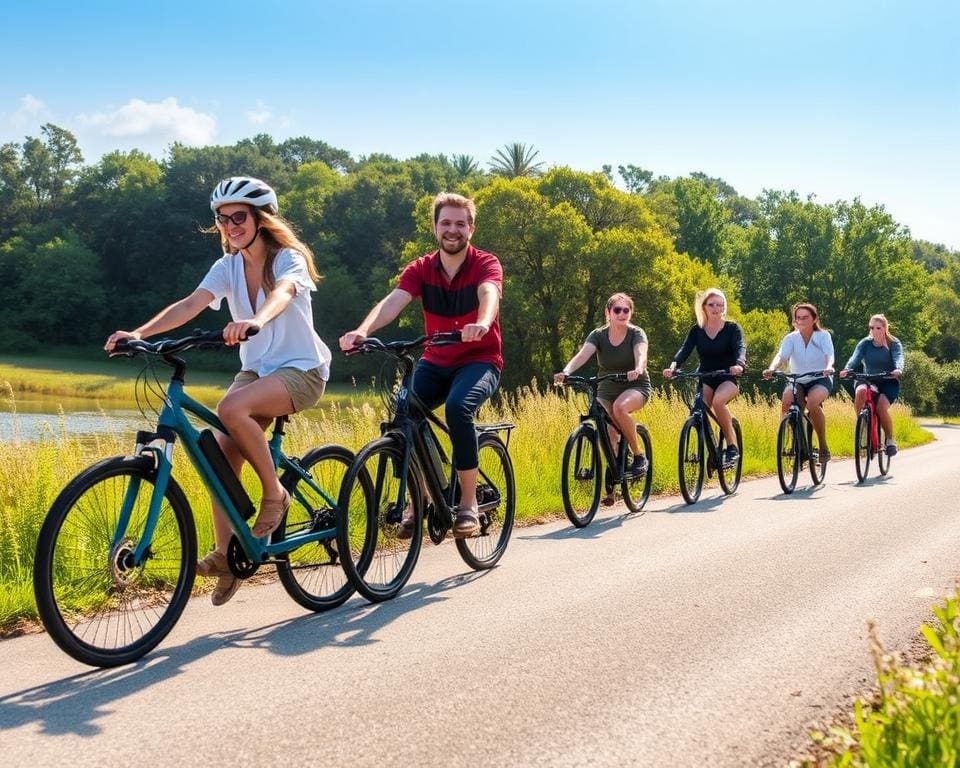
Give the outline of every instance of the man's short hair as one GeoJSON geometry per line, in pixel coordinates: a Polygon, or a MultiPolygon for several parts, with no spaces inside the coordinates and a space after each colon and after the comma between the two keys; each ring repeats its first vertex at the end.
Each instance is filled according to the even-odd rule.
{"type": "Polygon", "coordinates": [[[433,207],[433,218],[435,226],[438,221],[440,212],[442,208],[447,206],[454,207],[466,210],[468,215],[468,221],[471,226],[474,224],[475,216],[475,203],[470,199],[459,194],[443,192],[437,195],[434,200],[433,207]]]}

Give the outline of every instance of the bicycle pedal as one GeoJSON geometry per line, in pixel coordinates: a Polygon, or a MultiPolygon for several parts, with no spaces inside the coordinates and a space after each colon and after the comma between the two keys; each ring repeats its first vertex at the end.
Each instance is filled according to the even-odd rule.
{"type": "Polygon", "coordinates": [[[591,470],[580,470],[575,473],[575,478],[580,481],[588,481],[594,479],[594,472],[591,470]]]}

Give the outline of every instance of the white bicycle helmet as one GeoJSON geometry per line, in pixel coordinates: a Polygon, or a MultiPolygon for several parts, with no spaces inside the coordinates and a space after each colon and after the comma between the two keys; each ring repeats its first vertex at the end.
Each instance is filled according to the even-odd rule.
{"type": "Polygon", "coordinates": [[[211,195],[210,202],[211,209],[215,213],[220,206],[231,203],[242,203],[265,209],[274,214],[278,214],[278,201],[275,191],[266,183],[258,179],[250,177],[231,177],[220,182],[214,189],[211,195]]]}

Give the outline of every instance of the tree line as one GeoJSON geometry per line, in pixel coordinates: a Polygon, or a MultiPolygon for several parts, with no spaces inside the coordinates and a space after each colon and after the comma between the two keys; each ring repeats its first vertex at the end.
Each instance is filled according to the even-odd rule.
{"type": "MultiPolygon", "coordinates": [[[[653,368],[670,359],[693,320],[694,291],[715,285],[727,292],[730,315],[744,326],[751,369],[764,368],[789,325],[787,311],[796,300],[813,301],[834,338],[839,365],[865,333],[870,314],[884,312],[909,352],[904,398],[920,410],[960,411],[960,273],[960,253],[913,237],[880,206],[867,207],[858,199],[825,204],[791,191],[766,190],[755,199],[744,197],[723,180],[697,172],[673,179],[630,164],[588,172],[562,167],[545,168],[532,146],[504,145],[485,165],[469,155],[423,155],[401,160],[379,153],[355,159],[347,151],[305,136],[277,143],[265,133],[229,146],[190,147],[174,143],[161,161],[137,150],[112,152],[86,165],[72,133],[47,123],[37,136],[0,146],[0,352],[23,353],[50,346],[96,348],[111,330],[132,327],[169,302],[193,290],[219,252],[219,238],[203,233],[212,223],[207,200],[215,182],[230,175],[254,175],[277,188],[281,210],[314,250],[323,279],[314,303],[316,329],[331,347],[392,285],[404,263],[436,247],[430,231],[430,199],[441,190],[473,196],[479,209],[474,243],[499,255],[506,273],[502,307],[507,387],[526,384],[559,369],[601,319],[605,298],[618,290],[632,295],[637,305],[636,320],[649,334],[653,368]]],[[[367,376],[369,362],[337,357],[332,370],[336,380],[367,376]]],[[[408,311],[397,334],[419,330],[419,316],[408,311]]]]}

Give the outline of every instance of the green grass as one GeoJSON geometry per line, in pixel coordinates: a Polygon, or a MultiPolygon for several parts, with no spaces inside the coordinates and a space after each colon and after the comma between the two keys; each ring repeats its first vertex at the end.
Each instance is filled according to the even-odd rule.
{"type": "Polygon", "coordinates": [[[904,664],[897,656],[886,651],[879,640],[876,624],[870,623],[871,648],[877,679],[877,691],[872,701],[858,700],[855,704],[852,728],[833,727],[827,733],[817,732],[811,734],[824,757],[804,764],[830,765],[839,768],[916,768],[920,766],[960,766],[960,604],[956,592],[933,609],[937,624],[920,626],[928,651],[926,661],[915,664],[904,664]]]}

